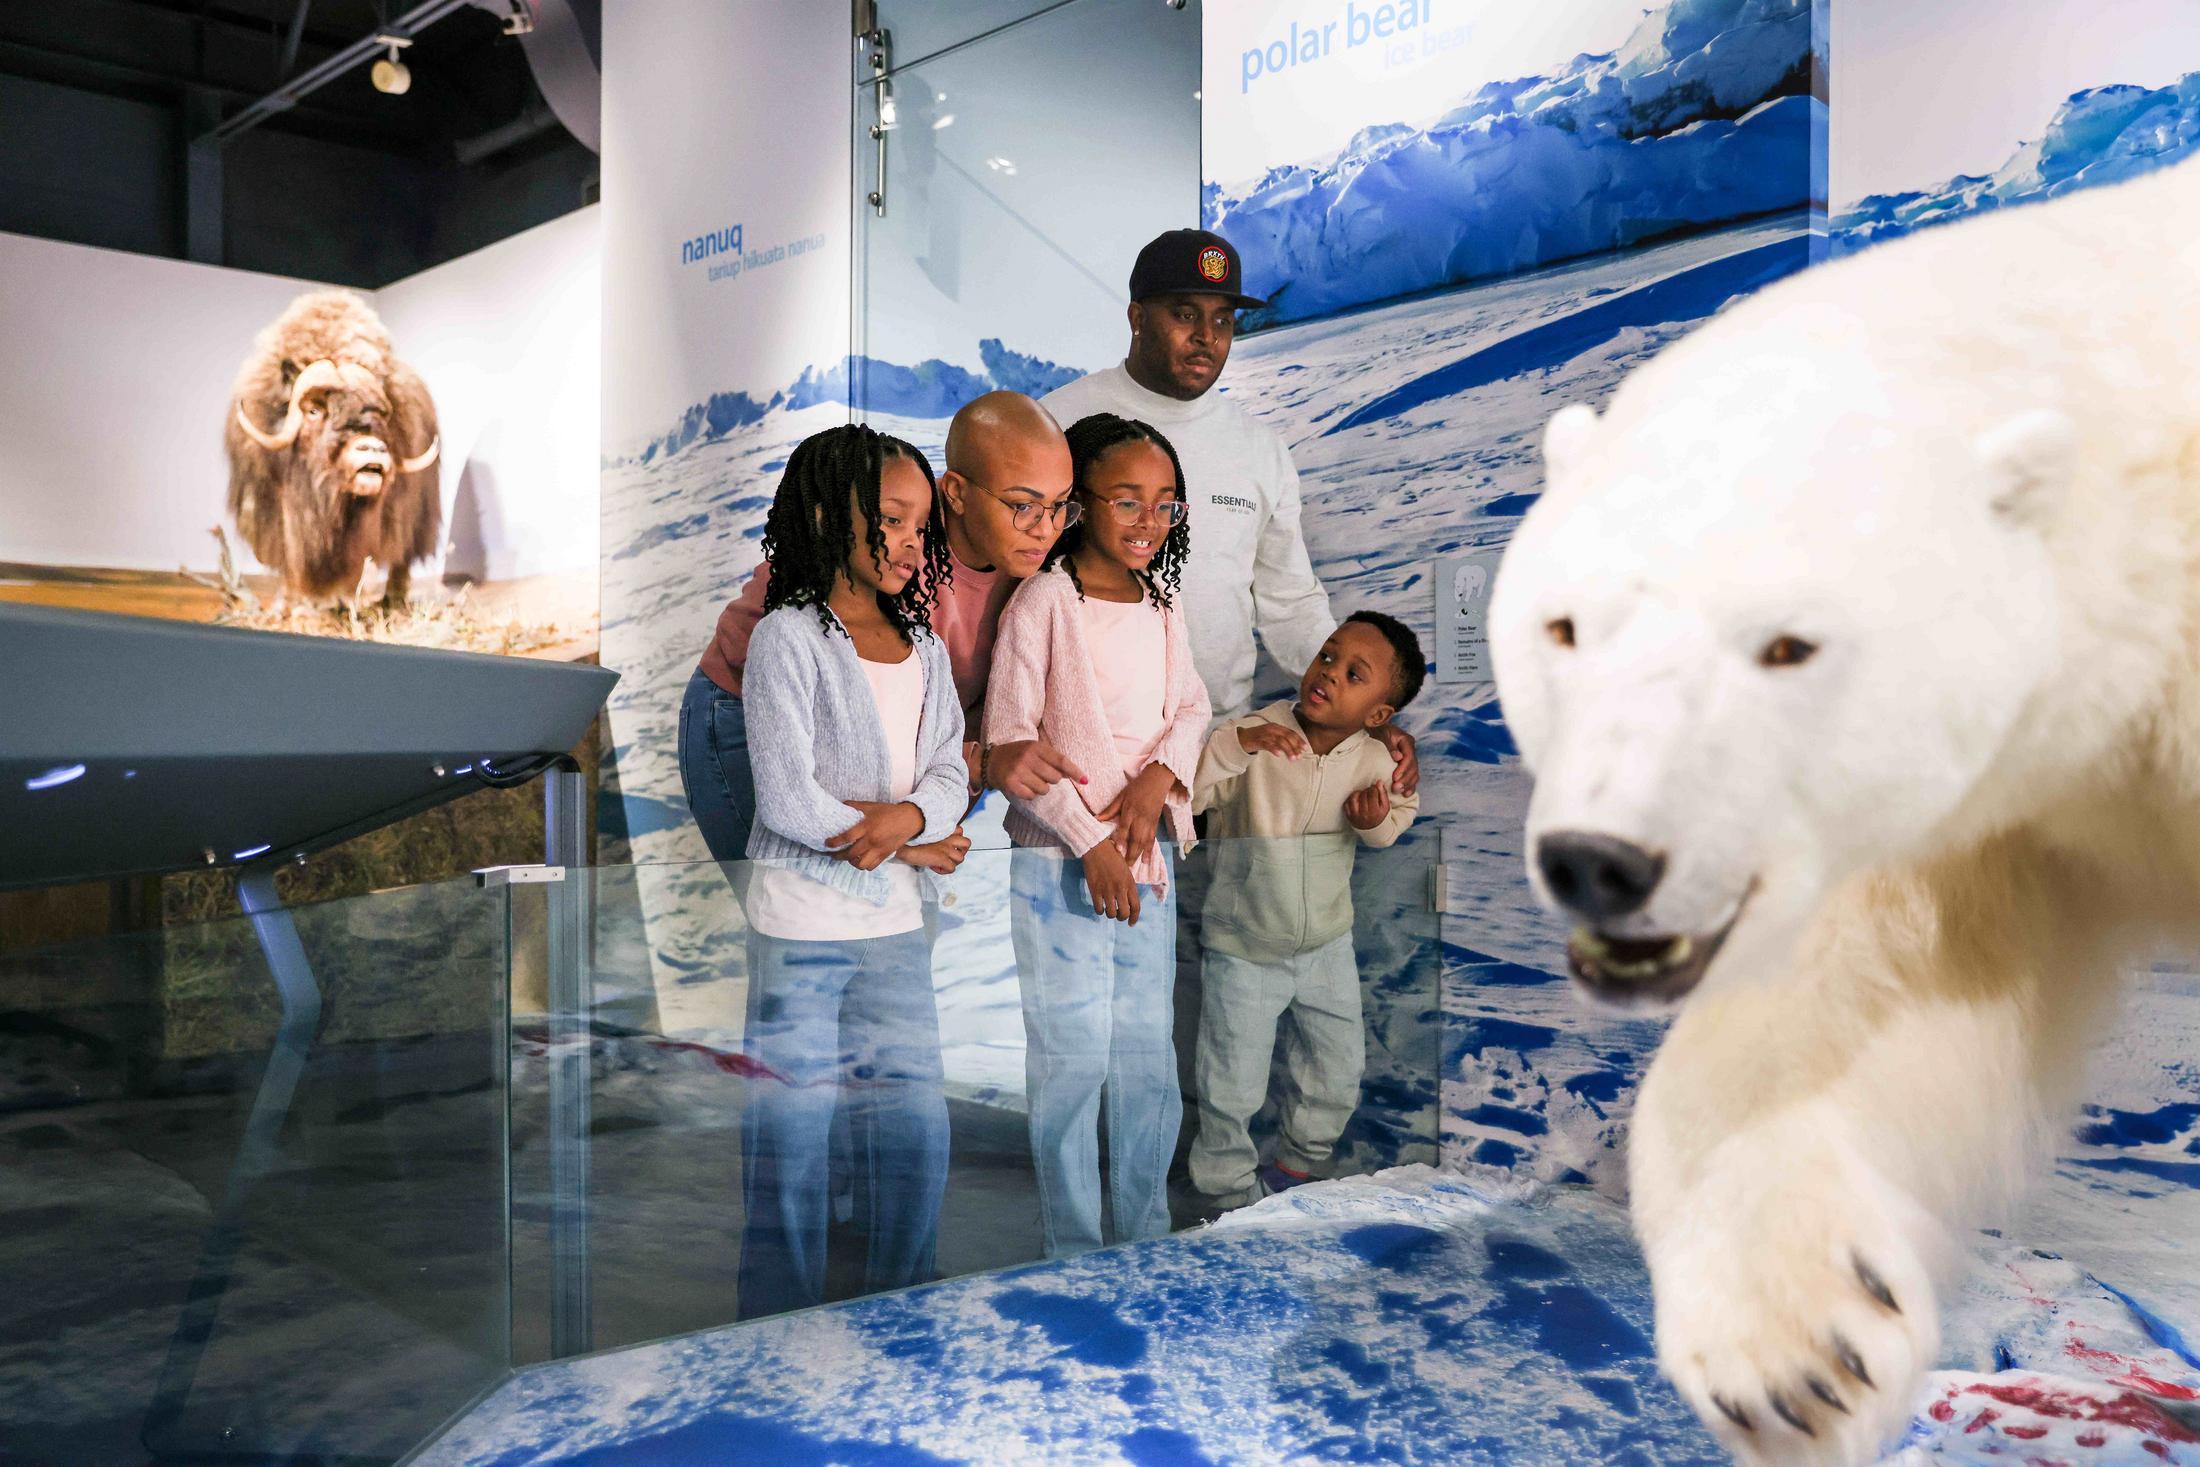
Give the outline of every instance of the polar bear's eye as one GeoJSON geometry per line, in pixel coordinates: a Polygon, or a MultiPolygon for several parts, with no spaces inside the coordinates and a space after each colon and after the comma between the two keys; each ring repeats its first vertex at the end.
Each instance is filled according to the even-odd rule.
{"type": "Polygon", "coordinates": [[[1553,642],[1562,647],[1571,647],[1575,645],[1575,629],[1571,617],[1560,617],[1546,623],[1545,631],[1553,642]]]}
{"type": "Polygon", "coordinates": [[[1774,638],[1761,649],[1758,659],[1760,665],[1769,668],[1793,667],[1807,661],[1818,650],[1816,645],[1799,637],[1784,634],[1774,638]]]}

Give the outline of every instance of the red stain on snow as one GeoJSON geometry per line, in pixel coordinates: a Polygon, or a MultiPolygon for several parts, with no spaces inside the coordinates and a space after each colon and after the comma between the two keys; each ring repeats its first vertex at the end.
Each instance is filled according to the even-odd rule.
{"type": "Polygon", "coordinates": [[[2080,1446],[2091,1448],[2098,1448],[2104,1446],[2107,1440],[2105,1434],[2097,1431],[2085,1431],[2076,1436],[2075,1443],[2080,1446]]]}
{"type": "Polygon", "coordinates": [[[1937,1421],[1944,1423],[1951,1422],[1956,1412],[1948,1400],[1942,1400],[1933,1403],[1930,1407],[1928,1413],[1937,1421]]]}
{"type": "Polygon", "coordinates": [[[2150,1451],[2167,1459],[2167,1450],[2158,1450],[2160,1443],[2200,1443],[2200,1435],[2144,1398],[2130,1392],[2108,1398],[2055,1389],[2037,1381],[2013,1385],[1981,1380],[1963,1387],[1962,1394],[1985,1396],[2006,1406],[2022,1408],[2042,1417],[2121,1427],[2153,1439],[2142,1443],[2150,1451]]]}
{"type": "Polygon", "coordinates": [[[2128,1358],[2114,1352],[2089,1347],[2072,1340],[2066,1346],[2066,1352],[2075,1358],[2106,1367],[2113,1367],[2118,1373],[2108,1383],[2177,1400],[2200,1400],[2200,1389],[2162,1381],[2144,1373],[2128,1358]]]}
{"type": "Polygon", "coordinates": [[[2000,1413],[1990,1408],[1983,1408],[1973,1420],[1964,1428],[1965,1434],[1977,1433],[1998,1420],[2000,1413]]]}
{"type": "Polygon", "coordinates": [[[2009,1437],[2024,1440],[2035,1440],[2047,1436],[2047,1428],[2036,1426],[2021,1426],[2012,1424],[2002,1428],[2003,1434],[2009,1437]]]}

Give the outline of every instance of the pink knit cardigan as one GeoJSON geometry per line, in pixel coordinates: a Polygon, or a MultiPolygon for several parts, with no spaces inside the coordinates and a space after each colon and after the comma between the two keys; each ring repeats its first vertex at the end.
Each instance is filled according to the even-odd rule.
{"type": "MultiPolygon", "coordinates": [[[[1104,709],[1079,609],[1079,592],[1059,565],[1025,581],[1003,609],[993,653],[985,718],[986,738],[993,744],[1042,737],[1086,773],[1089,783],[1058,782],[1034,801],[1013,800],[1004,825],[1015,844],[1063,849],[1081,858],[1114,829],[1096,816],[1129,784],[1104,709]]],[[[1194,665],[1180,603],[1162,608],[1166,642],[1164,732],[1150,762],[1166,766],[1189,792],[1211,718],[1210,699],[1194,665]]],[[[1189,796],[1172,792],[1165,807],[1165,823],[1186,851],[1195,845],[1189,796]]],[[[1165,888],[1167,867],[1151,848],[1132,868],[1138,882],[1165,888]]]]}

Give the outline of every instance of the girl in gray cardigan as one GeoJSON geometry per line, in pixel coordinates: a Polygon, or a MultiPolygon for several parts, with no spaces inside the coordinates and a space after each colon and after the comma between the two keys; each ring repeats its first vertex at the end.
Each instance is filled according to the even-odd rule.
{"type": "Polygon", "coordinates": [[[946,548],[929,465],[914,447],[855,424],[814,435],[792,454],[767,521],[765,553],[773,568],[766,613],[751,638],[744,690],[758,803],[746,904],[751,936],[746,1048],[758,1067],[742,1120],[746,1209],[739,1307],[744,1318],[824,1302],[829,1140],[836,1104],[845,1105],[858,1155],[869,1157],[867,1291],[903,1287],[931,1279],[948,1147],[938,1031],[922,905],[931,882],[954,870],[969,847],[958,826],[967,804],[962,712],[944,649],[927,624],[930,600],[946,569],[946,548]]]}

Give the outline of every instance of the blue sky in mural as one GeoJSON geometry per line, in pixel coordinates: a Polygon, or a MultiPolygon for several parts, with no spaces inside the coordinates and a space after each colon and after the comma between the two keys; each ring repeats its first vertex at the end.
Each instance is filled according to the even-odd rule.
{"type": "Polygon", "coordinates": [[[1208,182],[1203,217],[1241,249],[1250,286],[1271,298],[1271,307],[1250,317],[1255,325],[1307,318],[1398,295],[1519,272],[1560,260],[1806,204],[1811,199],[1810,134],[1825,125],[1824,107],[1809,91],[1813,29],[1808,0],[1678,0],[1647,15],[1618,51],[1576,56],[1553,73],[1487,81],[1427,127],[1372,122],[1333,157],[1316,163],[1281,162],[1255,178],[1208,182]]]}
{"type": "Polygon", "coordinates": [[[2120,181],[2182,159],[2200,145],[2200,71],[2193,71],[2167,87],[2153,88],[2122,84],[2103,85],[2074,94],[2057,109],[2038,138],[2018,145],[2005,163],[1990,174],[1958,175],[1925,188],[1861,198],[1830,221],[1838,247],[1857,247],[1983,211],[2058,197],[2081,188],[2120,181]]]}

